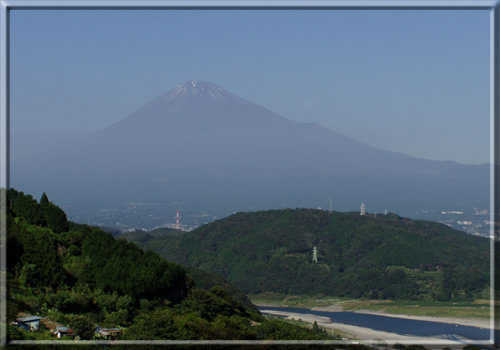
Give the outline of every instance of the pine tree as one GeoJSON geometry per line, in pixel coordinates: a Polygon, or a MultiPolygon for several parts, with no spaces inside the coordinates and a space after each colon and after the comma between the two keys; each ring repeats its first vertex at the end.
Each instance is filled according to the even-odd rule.
{"type": "Polygon", "coordinates": [[[42,208],[47,206],[49,203],[48,197],[47,196],[45,192],[44,192],[41,197],[40,202],[40,206],[41,204],[42,208]]]}
{"type": "Polygon", "coordinates": [[[45,207],[41,207],[45,215],[45,219],[48,227],[56,233],[67,232],[69,229],[69,224],[66,215],[62,209],[52,203],[48,203],[45,207]]]}

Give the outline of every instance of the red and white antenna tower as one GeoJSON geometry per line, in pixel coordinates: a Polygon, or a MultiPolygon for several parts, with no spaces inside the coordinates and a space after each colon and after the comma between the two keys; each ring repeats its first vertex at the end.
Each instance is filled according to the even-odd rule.
{"type": "Polygon", "coordinates": [[[177,210],[176,221],[176,229],[180,229],[180,221],[179,210],[177,210]]]}

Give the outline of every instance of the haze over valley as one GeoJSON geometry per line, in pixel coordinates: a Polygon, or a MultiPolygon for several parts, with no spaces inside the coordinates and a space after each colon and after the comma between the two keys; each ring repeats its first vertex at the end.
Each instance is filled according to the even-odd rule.
{"type": "Polygon", "coordinates": [[[293,121],[235,95],[214,84],[190,80],[157,97],[129,116],[101,131],[67,144],[11,162],[12,186],[34,194],[47,191],[66,209],[70,218],[76,221],[126,229],[136,227],[149,229],[174,222],[176,210],[181,210],[183,224],[192,227],[241,211],[288,208],[329,208],[331,198],[333,210],[354,211],[365,201],[369,211],[383,213],[386,209],[404,216],[437,220],[450,220],[443,212],[462,212],[462,216],[450,222],[475,220],[473,232],[485,233],[487,215],[476,215],[489,206],[489,165],[465,165],[450,161],[434,161],[415,158],[400,153],[375,148],[344,136],[315,123],[302,123],[293,121]]]}

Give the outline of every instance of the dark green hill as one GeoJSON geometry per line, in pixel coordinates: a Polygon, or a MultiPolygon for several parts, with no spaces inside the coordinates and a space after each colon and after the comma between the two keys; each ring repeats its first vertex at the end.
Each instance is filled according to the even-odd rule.
{"type": "Polygon", "coordinates": [[[289,294],[320,294],[356,297],[442,300],[472,298],[478,296],[488,288],[489,278],[489,240],[469,235],[435,222],[410,220],[393,214],[377,216],[304,209],[290,210],[276,210],[236,214],[177,237],[168,236],[152,237],[137,243],[146,248],[152,249],[168,259],[220,275],[247,293],[274,292],[289,294]],[[318,263],[312,261],[312,246],[318,246],[318,263]]]}
{"type": "Polygon", "coordinates": [[[165,235],[168,236],[178,236],[183,234],[186,232],[180,230],[168,228],[159,228],[154,230],[148,231],[143,230],[127,231],[116,234],[112,234],[117,238],[122,238],[130,241],[137,242],[146,242],[156,237],[161,237],[165,235]]]}
{"type": "Polygon", "coordinates": [[[155,237],[157,236],[168,235],[177,236],[186,233],[186,231],[178,230],[180,229],[168,228],[158,228],[147,232],[151,235],[155,237]]]}

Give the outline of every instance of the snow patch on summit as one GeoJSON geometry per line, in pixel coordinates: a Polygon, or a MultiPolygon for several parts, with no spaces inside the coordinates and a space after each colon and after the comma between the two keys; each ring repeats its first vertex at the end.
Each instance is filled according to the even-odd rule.
{"type": "Polygon", "coordinates": [[[216,102],[218,103],[227,102],[238,100],[238,102],[251,103],[239,97],[228,92],[217,85],[205,82],[201,82],[193,80],[186,81],[187,82],[177,85],[177,87],[170,92],[169,96],[169,100],[174,100],[180,98],[186,98],[191,96],[199,98],[201,100],[216,102]]]}

